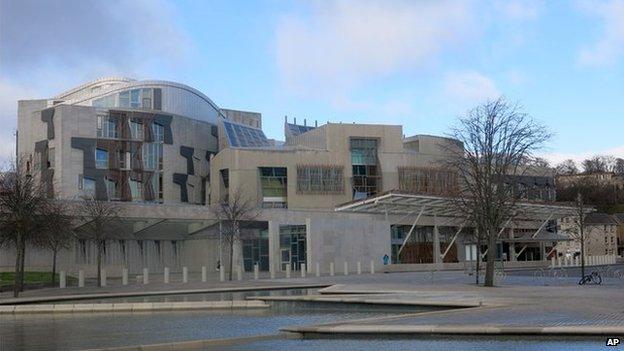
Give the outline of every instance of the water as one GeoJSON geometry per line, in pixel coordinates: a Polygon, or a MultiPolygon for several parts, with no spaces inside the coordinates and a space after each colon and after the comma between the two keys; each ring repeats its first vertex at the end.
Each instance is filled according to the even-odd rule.
{"type": "Polygon", "coordinates": [[[0,350],[75,350],[89,348],[113,347],[205,339],[228,338],[278,333],[279,328],[285,326],[300,326],[320,323],[335,322],[343,320],[395,315],[397,311],[369,310],[362,308],[352,309],[348,307],[335,305],[333,309],[307,309],[303,304],[293,309],[272,308],[268,309],[240,310],[160,312],[132,313],[62,314],[0,315],[0,350]]]}
{"type": "MultiPolygon", "coordinates": [[[[265,290],[251,291],[231,292],[209,293],[180,294],[164,295],[142,296],[125,297],[105,298],[89,299],[71,300],[54,302],[54,304],[107,303],[128,303],[151,302],[176,302],[199,301],[219,301],[244,300],[248,297],[271,296],[297,296],[314,294],[318,294],[318,289],[282,289],[280,290],[265,290]]],[[[43,302],[40,304],[50,304],[50,302],[43,302]]]]}
{"type": "Polygon", "coordinates": [[[533,336],[524,338],[512,337],[434,337],[424,336],[405,339],[386,339],[372,338],[350,339],[327,339],[293,340],[276,339],[216,348],[210,348],[206,350],[245,351],[276,350],[287,350],[291,351],[308,350],[374,351],[385,350],[401,351],[426,350],[455,351],[459,350],[492,351],[504,350],[508,351],[577,350],[593,350],[605,348],[606,338],[537,338],[533,336]]]}

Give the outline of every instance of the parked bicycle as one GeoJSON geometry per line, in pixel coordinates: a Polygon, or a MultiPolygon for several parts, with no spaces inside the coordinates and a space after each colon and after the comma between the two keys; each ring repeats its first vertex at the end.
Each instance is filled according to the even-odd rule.
{"type": "Polygon", "coordinates": [[[597,285],[601,285],[602,281],[602,279],[599,273],[595,271],[590,274],[583,276],[579,282],[579,285],[588,285],[592,284],[597,285]]]}

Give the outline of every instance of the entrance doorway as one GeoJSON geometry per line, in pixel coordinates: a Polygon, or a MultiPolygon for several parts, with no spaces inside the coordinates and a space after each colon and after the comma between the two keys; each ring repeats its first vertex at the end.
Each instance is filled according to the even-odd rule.
{"type": "Polygon", "coordinates": [[[288,225],[284,226],[280,226],[280,246],[281,268],[284,271],[289,264],[293,271],[299,271],[301,265],[306,263],[306,225],[288,225]]]}

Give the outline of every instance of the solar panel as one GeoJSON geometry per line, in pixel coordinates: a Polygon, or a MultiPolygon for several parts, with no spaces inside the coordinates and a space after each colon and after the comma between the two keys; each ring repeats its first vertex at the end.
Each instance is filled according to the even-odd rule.
{"type": "Polygon", "coordinates": [[[303,126],[295,124],[287,123],[286,124],[286,125],[291,136],[296,136],[304,133],[313,129],[315,129],[315,127],[311,126],[303,126]]]}
{"type": "Polygon", "coordinates": [[[271,144],[264,134],[262,130],[238,124],[232,123],[227,121],[223,121],[224,126],[230,147],[266,147],[271,146],[271,144]]]}

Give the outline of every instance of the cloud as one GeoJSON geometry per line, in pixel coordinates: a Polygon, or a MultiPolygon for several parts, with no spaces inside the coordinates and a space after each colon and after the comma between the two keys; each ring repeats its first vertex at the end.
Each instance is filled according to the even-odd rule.
{"type": "Polygon", "coordinates": [[[67,89],[100,76],[113,75],[129,75],[139,78],[152,67],[180,66],[193,54],[194,46],[188,34],[176,24],[176,10],[166,0],[77,0],[55,1],[20,0],[16,1],[0,1],[0,123],[4,126],[0,135],[0,161],[13,155],[11,134],[16,125],[17,100],[50,97],[67,89]]]}
{"type": "Polygon", "coordinates": [[[413,2],[403,1],[347,0],[328,3],[324,2],[313,7],[309,15],[291,14],[284,16],[277,25],[276,36],[276,55],[279,71],[284,84],[290,91],[303,95],[312,95],[342,93],[362,84],[406,70],[414,71],[428,64],[442,51],[459,45],[475,32],[472,1],[441,1],[413,2]]]}
{"type": "Polygon", "coordinates": [[[489,99],[498,98],[501,94],[493,80],[476,71],[463,71],[447,73],[444,79],[444,92],[447,97],[456,102],[461,103],[469,103],[471,104],[483,102],[489,99]]]}
{"type": "Polygon", "coordinates": [[[537,20],[545,8],[545,4],[543,0],[496,0],[494,3],[494,8],[498,13],[503,15],[507,19],[517,21],[532,21],[537,20]]]}
{"type": "Polygon", "coordinates": [[[574,160],[578,164],[580,165],[582,161],[596,155],[610,155],[616,157],[624,158],[624,145],[622,145],[597,152],[593,152],[589,151],[572,153],[561,153],[555,152],[549,153],[545,153],[541,156],[549,161],[553,166],[565,160],[570,159],[574,160]]]}
{"type": "Polygon", "coordinates": [[[601,35],[596,42],[583,48],[580,53],[578,60],[580,64],[587,66],[596,66],[611,65],[624,55],[624,0],[611,0],[602,2],[590,1],[592,2],[583,1],[578,3],[581,10],[590,15],[598,17],[602,21],[603,27],[601,35]]]}

